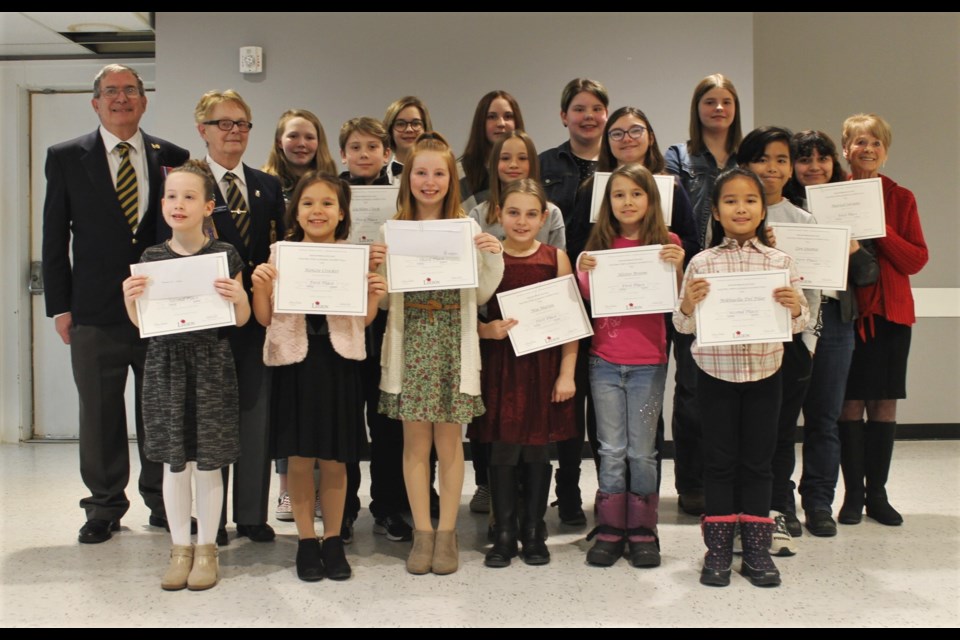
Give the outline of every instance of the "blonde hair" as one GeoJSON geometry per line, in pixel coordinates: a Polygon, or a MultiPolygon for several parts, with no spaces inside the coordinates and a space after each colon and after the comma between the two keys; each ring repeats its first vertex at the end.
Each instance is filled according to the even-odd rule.
{"type": "Polygon", "coordinates": [[[881,116],[872,113],[868,114],[860,113],[848,117],[844,122],[842,128],[842,146],[844,150],[848,149],[854,137],[858,134],[866,132],[874,136],[880,140],[887,151],[890,147],[892,142],[892,131],[890,126],[881,116]]]}
{"type": "Polygon", "coordinates": [[[456,159],[448,143],[441,134],[434,132],[425,132],[418,137],[409,158],[403,169],[398,197],[398,212],[394,219],[403,220],[416,220],[417,202],[412,196],[411,185],[411,175],[413,166],[418,155],[424,153],[432,152],[441,154],[446,162],[449,175],[449,188],[442,205],[442,219],[452,219],[466,217],[460,203],[459,179],[456,167],[456,159]]]}
{"type": "Polygon", "coordinates": [[[596,224],[594,224],[584,249],[588,251],[606,250],[611,248],[616,237],[622,235],[622,229],[619,222],[614,215],[610,201],[612,186],[615,178],[622,176],[627,178],[639,187],[646,193],[648,202],[647,210],[640,222],[640,241],[644,244],[665,244],[670,242],[669,232],[664,221],[659,194],[655,179],[648,169],[639,163],[632,163],[621,166],[613,171],[607,184],[596,224]]]}
{"type": "Polygon", "coordinates": [[[389,137],[389,146],[394,151],[398,150],[394,137],[393,127],[400,112],[411,106],[415,107],[419,110],[425,131],[432,131],[432,122],[426,106],[417,96],[405,96],[393,102],[387,109],[383,121],[383,125],[386,130],[389,137]]]}
{"type": "Polygon", "coordinates": [[[252,115],[251,108],[237,92],[231,89],[223,91],[212,90],[203,94],[200,100],[196,105],[194,113],[196,123],[201,124],[209,117],[217,105],[226,102],[234,102],[243,110],[248,121],[252,121],[252,115]]]}

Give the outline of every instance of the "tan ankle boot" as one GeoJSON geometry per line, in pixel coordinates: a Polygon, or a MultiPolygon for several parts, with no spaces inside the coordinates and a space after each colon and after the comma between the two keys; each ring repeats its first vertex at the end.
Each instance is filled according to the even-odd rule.
{"type": "Polygon", "coordinates": [[[161,586],[163,590],[180,590],[186,588],[188,577],[193,565],[194,553],[194,549],[193,545],[173,545],[171,548],[169,565],[162,579],[161,586]]]}
{"type": "Polygon", "coordinates": [[[191,590],[203,590],[211,588],[218,583],[218,550],[215,544],[195,546],[193,567],[189,574],[187,581],[187,587],[191,590]]]}
{"type": "Polygon", "coordinates": [[[435,532],[432,530],[426,531],[414,530],[413,535],[413,545],[406,564],[407,571],[412,574],[419,575],[425,574],[431,572],[431,565],[434,554],[435,538],[435,532]]]}
{"type": "Polygon", "coordinates": [[[432,562],[432,573],[440,575],[452,574],[458,570],[459,562],[459,551],[457,533],[455,529],[450,531],[437,531],[432,562]]]}

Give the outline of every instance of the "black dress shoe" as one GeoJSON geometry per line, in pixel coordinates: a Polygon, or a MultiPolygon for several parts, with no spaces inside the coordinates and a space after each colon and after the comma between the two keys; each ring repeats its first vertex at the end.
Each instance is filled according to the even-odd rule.
{"type": "Polygon", "coordinates": [[[89,519],[79,531],[78,540],[80,543],[91,544],[103,543],[112,537],[112,532],[121,530],[119,520],[89,519]]]}
{"type": "Polygon", "coordinates": [[[223,547],[229,545],[229,539],[227,531],[225,527],[218,528],[218,531],[216,537],[216,543],[218,547],[223,547]]]}
{"type": "Polygon", "coordinates": [[[275,532],[268,523],[253,525],[237,525],[237,537],[246,537],[255,542],[269,542],[275,540],[275,532]]]}
{"type": "MultiPolygon", "coordinates": [[[[150,526],[164,529],[168,532],[170,531],[167,517],[150,514],[148,522],[150,526]]],[[[191,518],[191,522],[190,533],[195,535],[197,532],[197,522],[196,518],[191,518]]]]}
{"type": "Polygon", "coordinates": [[[811,534],[820,537],[834,537],[837,533],[837,526],[829,511],[825,510],[816,510],[806,515],[806,525],[811,534]]]}
{"type": "Polygon", "coordinates": [[[687,514],[697,516],[703,515],[705,508],[705,498],[702,490],[692,490],[679,493],[678,498],[678,507],[687,514]]]}

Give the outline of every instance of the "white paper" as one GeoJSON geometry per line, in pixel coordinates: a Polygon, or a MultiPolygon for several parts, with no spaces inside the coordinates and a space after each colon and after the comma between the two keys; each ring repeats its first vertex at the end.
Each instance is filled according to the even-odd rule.
{"type": "Polygon", "coordinates": [[[573,275],[567,275],[497,294],[503,318],[519,321],[508,333],[516,355],[521,356],[593,335],[592,327],[581,298],[573,275]]]}
{"type": "Polygon", "coordinates": [[[807,202],[809,210],[820,224],[838,226],[850,226],[852,239],[864,239],[886,237],[886,227],[882,183],[880,177],[871,179],[855,180],[811,186],[806,187],[807,202]]]}
{"type": "Polygon", "coordinates": [[[697,276],[709,280],[710,290],[706,297],[695,307],[698,346],[714,346],[744,344],[786,342],[792,339],[790,310],[775,301],[774,290],[790,284],[788,270],[769,270],[765,271],[707,274],[697,276]]]}
{"type": "Polygon", "coordinates": [[[777,249],[784,251],[795,260],[801,279],[801,287],[807,289],[821,289],[846,290],[849,258],[850,230],[849,226],[833,226],[814,224],[792,223],[769,223],[775,232],[777,249]]]}
{"type": "Polygon", "coordinates": [[[370,244],[376,241],[380,227],[397,213],[397,201],[399,186],[376,186],[358,185],[351,187],[351,200],[350,204],[351,228],[348,241],[355,244],[370,244]]]}
{"type": "Polygon", "coordinates": [[[136,305],[140,336],[144,338],[235,325],[236,321],[234,304],[222,298],[214,289],[214,279],[229,276],[227,253],[220,253],[192,256],[131,265],[131,274],[136,275],[147,275],[149,279],[144,294],[136,301],[136,305]]]}
{"type": "Polygon", "coordinates": [[[479,284],[476,246],[472,234],[472,220],[465,219],[426,221],[408,221],[388,220],[383,227],[387,246],[386,268],[388,291],[392,293],[410,291],[476,288],[479,284]]]}
{"type": "MultiPolygon", "coordinates": [[[[668,227],[672,222],[674,179],[673,175],[653,175],[660,195],[661,207],[665,223],[668,227]]],[[[594,173],[593,189],[591,197],[590,222],[595,224],[599,217],[599,213],[606,187],[612,172],[599,172],[594,173]]]]}
{"type": "Polygon", "coordinates": [[[673,264],[659,260],[659,255],[662,245],[643,246],[590,252],[590,256],[597,258],[597,266],[588,273],[590,285],[591,313],[593,318],[673,312],[678,297],[676,268],[673,264]]]}
{"type": "Polygon", "coordinates": [[[365,316],[367,312],[368,292],[367,274],[369,259],[369,245],[298,242],[277,242],[276,247],[276,265],[278,276],[275,283],[273,312],[355,316],[365,316]]]}

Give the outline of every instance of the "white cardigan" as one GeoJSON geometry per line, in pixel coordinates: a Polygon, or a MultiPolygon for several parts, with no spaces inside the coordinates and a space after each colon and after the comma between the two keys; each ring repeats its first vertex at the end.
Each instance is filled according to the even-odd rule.
{"type": "MultiPolygon", "coordinates": [[[[478,305],[486,304],[499,285],[504,273],[503,250],[497,254],[478,251],[479,288],[460,289],[461,342],[460,365],[460,392],[468,395],[481,396],[480,379],[481,360],[477,320],[478,305]]],[[[381,301],[381,306],[389,309],[388,317],[381,355],[382,372],[380,390],[387,393],[400,394],[403,376],[404,293],[391,293],[381,301]]],[[[482,232],[478,224],[471,219],[474,236],[482,232]]],[[[381,226],[379,242],[383,242],[385,232],[381,226]]],[[[381,272],[385,271],[385,265],[380,265],[381,272]]]]}

